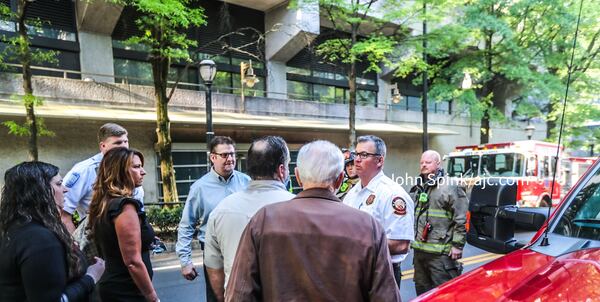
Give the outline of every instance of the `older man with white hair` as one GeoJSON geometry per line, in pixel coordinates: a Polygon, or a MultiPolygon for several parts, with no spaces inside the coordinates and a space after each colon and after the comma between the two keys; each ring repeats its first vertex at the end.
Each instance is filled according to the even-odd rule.
{"type": "Polygon", "coordinates": [[[344,178],[342,153],[335,145],[326,141],[316,141],[303,146],[299,151],[295,173],[298,181],[304,190],[290,201],[264,206],[251,220],[242,234],[225,297],[227,301],[400,301],[399,291],[394,279],[385,233],[379,223],[368,214],[344,205],[335,195],[344,178]]]}

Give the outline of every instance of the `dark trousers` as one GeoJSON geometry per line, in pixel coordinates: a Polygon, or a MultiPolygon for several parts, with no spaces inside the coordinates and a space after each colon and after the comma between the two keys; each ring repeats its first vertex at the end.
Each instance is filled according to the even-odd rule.
{"type": "Polygon", "coordinates": [[[402,275],[401,270],[401,263],[393,263],[393,271],[395,279],[396,282],[399,290],[401,289],[401,279],[402,275]]]}
{"type": "MultiPolygon", "coordinates": [[[[203,270],[205,282],[206,294],[206,301],[209,302],[217,302],[216,295],[213,290],[211,285],[210,284],[209,277],[203,260],[203,270]]],[[[204,242],[200,242],[201,248],[204,254],[204,242]]]]}
{"type": "Polygon", "coordinates": [[[456,277],[460,275],[462,271],[462,264],[456,260],[452,260],[448,255],[443,255],[430,253],[414,250],[413,264],[414,268],[414,277],[415,287],[417,295],[420,295],[456,277]]]}

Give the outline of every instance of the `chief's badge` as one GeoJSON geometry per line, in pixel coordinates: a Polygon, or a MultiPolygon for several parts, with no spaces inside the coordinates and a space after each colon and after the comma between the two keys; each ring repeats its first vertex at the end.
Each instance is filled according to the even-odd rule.
{"type": "Polygon", "coordinates": [[[403,216],[406,214],[406,204],[405,200],[400,197],[394,197],[392,201],[392,206],[394,210],[394,214],[398,215],[403,216]]]}
{"type": "Polygon", "coordinates": [[[367,198],[366,203],[366,205],[370,205],[373,204],[374,201],[376,197],[374,194],[372,194],[367,198]]]}

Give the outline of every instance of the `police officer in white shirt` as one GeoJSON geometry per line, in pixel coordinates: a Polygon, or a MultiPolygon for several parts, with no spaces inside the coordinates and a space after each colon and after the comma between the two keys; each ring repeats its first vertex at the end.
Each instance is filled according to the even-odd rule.
{"type": "MultiPolygon", "coordinates": [[[[92,157],[74,165],[72,169],[65,175],[63,183],[69,190],[64,196],[64,205],[61,214],[61,219],[71,234],[75,231],[75,227],[72,221],[72,216],[76,210],[81,218],[86,217],[93,193],[93,186],[96,180],[98,167],[105,153],[111,149],[117,147],[129,147],[128,134],[125,128],[117,124],[111,123],[107,123],[100,127],[98,133],[98,137],[100,152],[92,157]]],[[[133,198],[137,199],[143,202],[143,197],[144,193],[142,187],[138,187],[134,192],[133,198]]]]}
{"type": "Polygon", "coordinates": [[[396,281],[400,289],[401,271],[400,263],[407,255],[410,243],[414,236],[414,205],[413,201],[404,189],[383,173],[383,167],[386,154],[386,147],[384,141],[379,137],[369,135],[358,137],[355,155],[355,169],[361,181],[351,189],[343,200],[345,204],[368,213],[381,223],[386,233],[396,281]]]}

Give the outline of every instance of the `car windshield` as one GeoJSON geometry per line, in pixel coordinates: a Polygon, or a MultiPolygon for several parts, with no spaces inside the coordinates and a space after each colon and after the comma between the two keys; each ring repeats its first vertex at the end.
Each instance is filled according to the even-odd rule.
{"type": "Polygon", "coordinates": [[[565,236],[596,240],[600,240],[600,169],[596,169],[594,174],[583,186],[568,206],[558,223],[553,232],[565,236]]]}
{"type": "Polygon", "coordinates": [[[450,156],[448,164],[448,175],[451,177],[474,177],[478,175],[479,160],[479,156],[475,155],[473,156],[451,157],[450,156]]]}
{"type": "Polygon", "coordinates": [[[481,167],[481,176],[486,177],[508,177],[523,176],[523,167],[524,157],[522,154],[512,153],[500,153],[498,154],[486,154],[482,156],[481,167]]]}

